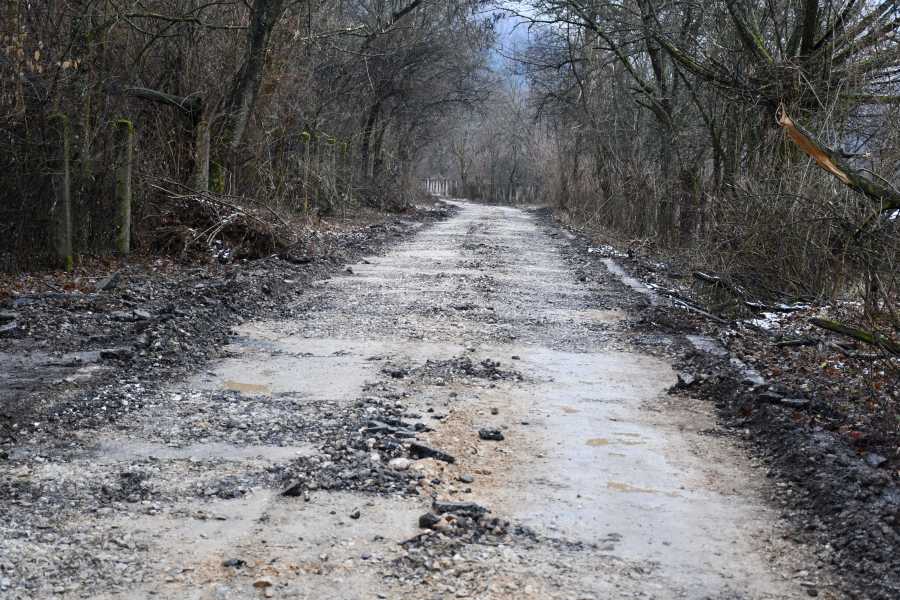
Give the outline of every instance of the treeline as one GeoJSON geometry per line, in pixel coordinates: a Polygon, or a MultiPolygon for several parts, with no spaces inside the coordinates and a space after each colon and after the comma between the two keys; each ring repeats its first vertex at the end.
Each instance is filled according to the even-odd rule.
{"type": "Polygon", "coordinates": [[[535,168],[540,158],[534,138],[533,116],[528,103],[529,99],[527,90],[513,73],[494,72],[489,94],[483,101],[461,113],[442,143],[430,149],[425,169],[430,173],[437,173],[449,178],[451,195],[478,201],[512,204],[531,204],[543,202],[543,190],[539,180],[540,170],[535,168]]]}
{"type": "Polygon", "coordinates": [[[711,0],[703,2],[651,0],[530,0],[507,6],[531,32],[531,44],[516,56],[527,79],[535,126],[532,168],[539,170],[544,194],[575,222],[602,226],[628,240],[684,253],[690,259],[764,295],[809,298],[860,291],[872,316],[889,314],[896,328],[899,322],[890,302],[898,293],[898,193],[895,183],[900,160],[898,109],[900,102],[899,1],[839,0],[711,0]]]}
{"type": "Polygon", "coordinates": [[[487,52],[492,40],[492,23],[479,15],[480,0],[449,2],[441,0],[35,0],[3,0],[0,18],[0,270],[59,263],[80,252],[109,252],[121,247],[122,167],[131,151],[131,246],[177,245],[198,232],[188,213],[208,207],[264,205],[267,211],[291,211],[314,217],[362,205],[391,209],[405,206],[417,191],[417,165],[422,151],[441,137],[456,109],[484,100],[487,52]],[[71,248],[66,249],[59,236],[70,220],[71,248]],[[71,199],[67,210],[61,202],[66,193],[71,199]]]}

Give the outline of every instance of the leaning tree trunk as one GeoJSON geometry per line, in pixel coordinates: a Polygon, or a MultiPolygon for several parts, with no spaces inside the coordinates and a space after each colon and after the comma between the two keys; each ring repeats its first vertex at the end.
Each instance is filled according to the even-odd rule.
{"type": "Polygon", "coordinates": [[[226,105],[226,111],[228,115],[228,144],[232,150],[239,146],[243,138],[250,115],[257,98],[264,74],[266,53],[274,27],[283,13],[285,0],[256,0],[252,5],[251,19],[248,29],[244,60],[241,68],[236,75],[226,105]]]}

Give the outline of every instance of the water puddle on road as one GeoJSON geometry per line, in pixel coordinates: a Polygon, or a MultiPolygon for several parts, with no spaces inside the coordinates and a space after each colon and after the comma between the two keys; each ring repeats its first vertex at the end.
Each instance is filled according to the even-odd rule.
{"type": "Polygon", "coordinates": [[[611,274],[617,276],[623,283],[631,288],[635,291],[647,297],[651,305],[656,305],[660,302],[658,296],[648,287],[640,281],[628,275],[624,269],[613,259],[607,257],[603,262],[611,274]]]}
{"type": "MultiPolygon", "coordinates": [[[[643,444],[643,442],[635,439],[620,439],[598,438],[592,438],[587,440],[586,445],[596,447],[611,445],[628,446],[638,446],[643,444]]],[[[618,434],[621,435],[629,435],[627,434],[618,434]]]]}
{"type": "Polygon", "coordinates": [[[675,492],[665,492],[650,488],[645,488],[617,481],[607,481],[607,489],[615,492],[628,493],[662,494],[671,497],[680,497],[675,492]]]}
{"type": "Polygon", "coordinates": [[[242,394],[251,395],[271,395],[271,390],[269,386],[264,384],[259,384],[247,383],[230,380],[223,381],[223,388],[230,391],[236,391],[242,394]]]}

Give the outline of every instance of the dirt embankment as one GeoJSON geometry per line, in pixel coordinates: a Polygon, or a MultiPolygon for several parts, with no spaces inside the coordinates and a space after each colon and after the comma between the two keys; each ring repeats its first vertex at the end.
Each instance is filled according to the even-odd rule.
{"type": "MultiPolygon", "coordinates": [[[[779,312],[763,310],[755,314],[706,316],[688,306],[706,308],[689,269],[658,257],[629,252],[599,235],[573,230],[568,258],[586,272],[608,269],[610,259],[652,295],[637,311],[631,325],[635,338],[658,337],[662,346],[675,353],[679,377],[677,392],[716,403],[723,428],[742,441],[767,467],[766,475],[774,481],[770,499],[797,528],[797,538],[813,546],[821,563],[831,564],[844,580],[844,592],[851,598],[900,598],[900,423],[897,412],[899,360],[879,355],[870,347],[830,335],[808,323],[811,316],[841,313],[841,307],[805,306],[779,312]]],[[[556,221],[550,211],[544,211],[544,218],[556,221]]]]}

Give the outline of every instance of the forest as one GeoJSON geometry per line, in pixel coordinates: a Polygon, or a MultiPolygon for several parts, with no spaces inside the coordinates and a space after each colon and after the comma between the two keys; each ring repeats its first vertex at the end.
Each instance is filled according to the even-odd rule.
{"type": "MultiPolygon", "coordinates": [[[[897,3],[856,1],[538,1],[514,3],[410,1],[292,1],[226,2],[85,0],[5,3],[0,68],[3,217],[2,265],[5,271],[50,264],[60,256],[117,251],[124,244],[167,253],[197,242],[186,230],[205,226],[224,235],[237,227],[215,222],[235,200],[247,210],[321,216],[360,207],[402,209],[421,192],[420,179],[438,175],[452,180],[454,195],[504,202],[550,202],[575,222],[599,225],[632,239],[689,252],[694,259],[768,293],[815,298],[859,286],[869,309],[883,308],[896,293],[897,213],[900,197],[895,189],[898,91],[897,3]],[[496,49],[498,20],[518,35],[515,44],[496,49]],[[122,195],[131,197],[131,227],[112,226],[113,217],[123,219],[122,195]]],[[[262,246],[278,244],[278,231],[257,232],[262,246]]]]}
{"type": "Polygon", "coordinates": [[[896,2],[789,0],[732,1],[409,1],[124,1],[104,0],[21,2],[5,1],[0,50],[0,188],[3,194],[0,266],[7,271],[58,265],[84,255],[139,250],[172,255],[212,243],[239,243],[245,253],[261,255],[293,240],[291,223],[364,209],[400,210],[417,199],[428,176],[450,180],[453,195],[494,202],[551,204],[569,221],[613,232],[629,243],[678,254],[695,267],[725,275],[733,285],[767,298],[819,299],[855,296],[863,301],[870,329],[896,330],[898,193],[893,183],[897,172],[898,51],[895,36],[900,17],[896,2]]]}
{"type": "Polygon", "coordinates": [[[256,255],[274,249],[288,232],[275,231],[294,215],[313,219],[362,206],[393,210],[407,206],[417,189],[416,156],[442,133],[450,115],[486,98],[485,51],[491,40],[491,21],[472,17],[481,2],[390,1],[156,1],[108,0],[22,2],[5,0],[0,35],[0,189],[3,195],[0,264],[6,271],[71,262],[75,255],[128,251],[132,248],[172,254],[223,236],[242,238],[246,222],[252,222],[256,255]],[[238,205],[241,224],[220,222],[238,205]],[[123,195],[132,213],[123,214],[123,195]]]}

